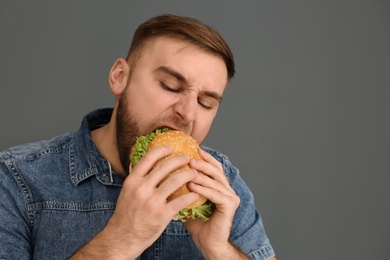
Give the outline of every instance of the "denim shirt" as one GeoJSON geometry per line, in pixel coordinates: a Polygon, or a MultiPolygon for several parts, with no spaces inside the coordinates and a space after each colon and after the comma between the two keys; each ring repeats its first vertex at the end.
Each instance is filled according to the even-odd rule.
{"type": "MultiPolygon", "coordinates": [[[[110,120],[112,109],[99,109],[85,116],[79,130],[45,141],[13,147],[0,153],[0,259],[65,259],[91,239],[104,228],[113,213],[123,182],[112,170],[109,163],[98,151],[91,138],[91,131],[105,124],[110,120]]],[[[216,151],[206,147],[202,147],[222,163],[226,175],[231,185],[241,200],[234,219],[230,240],[254,259],[264,259],[275,255],[266,235],[259,212],[255,209],[253,196],[239,175],[238,169],[232,166],[228,158],[216,151]]],[[[193,242],[190,235],[179,221],[171,221],[157,241],[143,252],[137,259],[204,259],[193,242]]]]}

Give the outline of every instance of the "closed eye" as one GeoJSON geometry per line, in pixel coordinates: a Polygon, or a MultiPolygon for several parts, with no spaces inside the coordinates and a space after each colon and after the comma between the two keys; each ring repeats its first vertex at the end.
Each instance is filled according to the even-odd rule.
{"type": "Polygon", "coordinates": [[[207,110],[211,110],[213,107],[212,106],[207,104],[208,103],[203,102],[200,100],[198,100],[198,102],[201,106],[207,110]]]}
{"type": "MultiPolygon", "coordinates": [[[[209,98],[199,97],[198,100],[199,101],[197,101],[200,106],[207,110],[211,110],[215,107],[213,103],[217,103],[217,107],[220,102],[221,102],[222,98],[221,97],[209,94],[211,96],[206,96],[209,98]],[[213,99],[211,102],[207,100],[209,99],[213,99]]],[[[185,90],[185,88],[174,88],[166,84],[165,82],[161,81],[160,82],[160,86],[165,90],[174,93],[183,93],[185,90]]]]}
{"type": "Polygon", "coordinates": [[[165,90],[176,93],[179,93],[183,90],[179,89],[173,88],[164,83],[165,82],[160,81],[160,86],[165,90]]]}

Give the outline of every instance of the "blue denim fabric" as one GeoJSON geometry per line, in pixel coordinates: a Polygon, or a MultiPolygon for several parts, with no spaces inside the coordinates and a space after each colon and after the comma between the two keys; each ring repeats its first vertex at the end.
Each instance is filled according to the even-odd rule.
{"type": "MultiPolygon", "coordinates": [[[[83,120],[79,130],[50,140],[14,147],[0,153],[0,259],[65,259],[87,242],[105,226],[114,211],[123,181],[112,172],[109,162],[102,157],[92,141],[90,131],[108,123],[113,109],[101,109],[88,114],[83,120]]],[[[260,215],[254,206],[253,196],[241,178],[237,169],[231,165],[227,157],[210,148],[202,147],[222,163],[225,172],[232,186],[242,200],[235,216],[230,240],[255,259],[265,259],[274,255],[273,250],[265,233],[260,215]]],[[[172,221],[156,242],[137,259],[189,259],[189,255],[194,259],[204,259],[192,241],[190,235],[179,221],[172,221]]]]}

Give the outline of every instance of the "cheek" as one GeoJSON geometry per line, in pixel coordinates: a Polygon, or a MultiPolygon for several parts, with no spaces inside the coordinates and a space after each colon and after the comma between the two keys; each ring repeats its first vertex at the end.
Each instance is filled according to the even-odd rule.
{"type": "Polygon", "coordinates": [[[156,91],[154,92],[156,93],[149,93],[144,97],[143,108],[145,116],[145,117],[154,118],[158,117],[166,111],[171,107],[172,107],[173,101],[170,97],[166,95],[162,95],[156,91]]]}
{"type": "Polygon", "coordinates": [[[133,102],[131,105],[130,103],[128,108],[132,110],[136,120],[139,126],[142,131],[149,131],[152,124],[159,120],[160,118],[167,117],[170,110],[171,105],[171,99],[162,95],[158,95],[158,93],[142,92],[144,93],[138,93],[135,98],[130,98],[133,102]]]}
{"type": "Polygon", "coordinates": [[[216,113],[210,114],[211,113],[206,113],[206,115],[205,115],[201,113],[199,114],[198,115],[198,119],[194,125],[192,135],[194,138],[198,143],[202,143],[204,141],[208,134],[210,130],[212,124],[215,117],[216,113]]]}

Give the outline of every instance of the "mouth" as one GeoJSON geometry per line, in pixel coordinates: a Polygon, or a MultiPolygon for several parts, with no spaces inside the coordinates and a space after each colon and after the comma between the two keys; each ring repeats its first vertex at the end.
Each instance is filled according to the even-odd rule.
{"type": "Polygon", "coordinates": [[[186,126],[180,127],[174,125],[168,124],[162,124],[164,125],[160,125],[154,128],[152,132],[156,131],[157,129],[168,128],[172,130],[182,131],[183,132],[187,134],[191,133],[190,132],[189,129],[190,131],[189,127],[184,127],[186,126]]]}
{"type": "Polygon", "coordinates": [[[160,126],[156,126],[158,127],[154,128],[152,132],[154,132],[159,129],[168,128],[172,130],[181,130],[177,128],[172,126],[166,125],[162,125],[160,126]]]}

